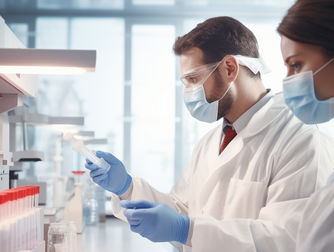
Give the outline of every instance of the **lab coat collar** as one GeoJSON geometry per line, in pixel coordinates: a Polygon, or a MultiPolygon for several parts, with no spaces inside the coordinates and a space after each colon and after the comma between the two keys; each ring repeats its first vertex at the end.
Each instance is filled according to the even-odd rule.
{"type": "MultiPolygon", "coordinates": [[[[264,96],[251,107],[238,118],[232,125],[235,130],[236,130],[237,134],[241,134],[240,133],[247,125],[256,112],[258,112],[271,98],[274,94],[273,93],[270,89],[267,89],[267,92],[265,96],[264,96]]],[[[224,124],[229,125],[229,122],[225,119],[224,118],[223,128],[225,128],[224,124]]]]}
{"type": "Polygon", "coordinates": [[[282,92],[277,94],[273,96],[272,96],[270,100],[258,111],[254,114],[245,128],[240,134],[241,138],[246,138],[251,137],[259,133],[269,126],[275,121],[277,120],[285,114],[287,114],[289,111],[288,107],[286,106],[284,100],[282,92]]]}
{"type": "Polygon", "coordinates": [[[217,165],[220,166],[228,162],[236,155],[240,152],[244,145],[244,140],[257,134],[258,134],[271,124],[289,111],[284,102],[284,99],[282,93],[271,96],[269,101],[258,111],[253,115],[249,122],[246,126],[232,141],[224,150],[219,156],[220,141],[218,134],[221,134],[221,131],[217,130],[215,139],[219,139],[215,145],[214,143],[214,150],[212,150],[213,155],[212,158],[213,162],[218,161],[217,165]]]}

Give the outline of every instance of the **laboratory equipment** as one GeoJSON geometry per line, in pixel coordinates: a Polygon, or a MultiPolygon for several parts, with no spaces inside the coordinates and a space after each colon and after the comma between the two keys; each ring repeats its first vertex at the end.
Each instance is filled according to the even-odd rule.
{"type": "Polygon", "coordinates": [[[68,246],[67,248],[66,226],[61,223],[51,223],[49,227],[48,234],[48,241],[47,252],[67,252],[68,246]]]}
{"type": "Polygon", "coordinates": [[[0,245],[1,251],[12,252],[21,250],[38,251],[44,251],[43,228],[43,213],[42,209],[38,208],[38,202],[39,188],[36,186],[25,186],[6,190],[0,191],[0,245]]]}
{"type": "Polygon", "coordinates": [[[74,223],[72,222],[62,222],[58,223],[50,223],[49,229],[48,232],[48,239],[47,252],[76,252],[77,250],[77,240],[76,227],[74,223]]]}
{"type": "Polygon", "coordinates": [[[49,229],[48,232],[48,237],[47,252],[77,252],[77,236],[76,225],[72,222],[62,222],[58,223],[50,223],[49,229]]]}
{"type": "Polygon", "coordinates": [[[96,225],[98,221],[98,201],[96,191],[97,185],[90,180],[87,187],[85,191],[84,198],[83,206],[84,220],[85,225],[92,226],[92,225],[96,225]]]}
{"type": "Polygon", "coordinates": [[[98,218],[99,222],[105,222],[106,220],[106,192],[102,187],[98,186],[94,189],[96,190],[96,195],[98,207],[98,218]]]}
{"type": "Polygon", "coordinates": [[[72,252],[76,252],[77,250],[77,228],[75,222],[71,221],[69,221],[68,224],[69,231],[70,237],[69,251],[72,252]]]}
{"type": "Polygon", "coordinates": [[[0,60],[0,73],[17,74],[15,73],[30,74],[61,74],[65,75],[70,74],[81,74],[87,72],[94,72],[96,63],[96,50],[79,50],[57,49],[9,48],[0,48],[0,55],[2,56],[0,60]]]}
{"type": "Polygon", "coordinates": [[[63,134],[63,139],[71,142],[72,146],[72,149],[77,152],[79,152],[85,157],[93,163],[102,168],[106,170],[108,170],[110,169],[110,165],[102,158],[98,158],[95,153],[87,148],[82,140],[76,139],[75,138],[73,133],[68,133],[70,132],[63,134]]]}
{"type": "Polygon", "coordinates": [[[74,171],[72,172],[75,176],[75,181],[76,181],[75,185],[74,190],[64,210],[64,218],[63,216],[64,221],[68,221],[69,222],[73,221],[75,223],[76,227],[78,233],[81,233],[83,229],[83,220],[84,222],[83,214],[84,216],[83,209],[83,200],[82,193],[83,195],[82,184],[80,183],[80,179],[85,172],[83,171],[74,171]]]}

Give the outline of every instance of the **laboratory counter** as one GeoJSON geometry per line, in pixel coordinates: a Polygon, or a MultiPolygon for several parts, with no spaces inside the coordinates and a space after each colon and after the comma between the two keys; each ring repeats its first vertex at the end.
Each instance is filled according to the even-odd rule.
{"type": "Polygon", "coordinates": [[[143,237],[131,231],[128,224],[116,218],[112,217],[113,218],[107,218],[106,222],[100,223],[94,226],[86,226],[84,229],[82,234],[78,234],[77,238],[78,246],[78,252],[97,252],[95,251],[104,252],[136,252],[140,251],[151,252],[172,252],[176,251],[172,245],[168,243],[154,243],[143,237]]]}

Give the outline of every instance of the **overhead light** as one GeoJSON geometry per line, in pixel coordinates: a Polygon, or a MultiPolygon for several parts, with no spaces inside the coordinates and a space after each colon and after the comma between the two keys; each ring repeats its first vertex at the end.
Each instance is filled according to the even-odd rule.
{"type": "Polygon", "coordinates": [[[74,75],[81,74],[85,73],[85,70],[81,68],[71,67],[57,67],[37,66],[0,66],[0,73],[15,74],[39,74],[44,75],[42,74],[48,75],[46,74],[63,75],[74,75]]]}
{"type": "Polygon", "coordinates": [[[18,48],[0,48],[0,74],[60,74],[64,75],[71,74],[81,74],[85,72],[94,72],[96,63],[96,50],[73,50],[51,49],[40,49],[18,48]]]}

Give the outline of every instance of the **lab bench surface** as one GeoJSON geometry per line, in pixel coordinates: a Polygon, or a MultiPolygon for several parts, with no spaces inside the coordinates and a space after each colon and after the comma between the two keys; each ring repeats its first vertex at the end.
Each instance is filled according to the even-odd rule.
{"type": "Polygon", "coordinates": [[[86,226],[83,231],[83,233],[78,235],[78,252],[97,252],[95,251],[104,252],[136,252],[140,251],[151,252],[174,252],[173,246],[168,243],[154,243],[142,237],[138,234],[132,232],[128,224],[116,218],[107,218],[106,222],[102,223],[99,223],[95,226],[86,226]]]}

